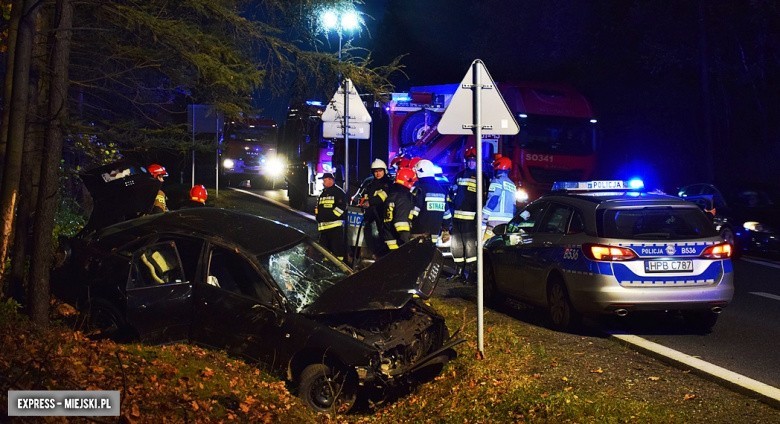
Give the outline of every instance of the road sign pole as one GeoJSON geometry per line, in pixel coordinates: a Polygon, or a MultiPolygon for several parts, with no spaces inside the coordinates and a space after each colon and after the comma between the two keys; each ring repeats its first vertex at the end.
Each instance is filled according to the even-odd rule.
{"type": "Polygon", "coordinates": [[[477,250],[477,262],[478,352],[479,358],[484,358],[484,313],[483,238],[482,229],[483,187],[482,134],[484,129],[488,134],[503,135],[513,135],[518,133],[519,128],[512,113],[507,106],[498,88],[481,60],[476,59],[467,72],[438,123],[437,128],[441,134],[466,135],[474,135],[476,140],[477,162],[477,208],[476,212],[477,250]],[[486,83],[482,84],[483,79],[486,83]]]}
{"type": "Polygon", "coordinates": [[[477,242],[477,259],[476,263],[477,273],[477,301],[478,333],[478,352],[480,358],[484,358],[484,303],[483,288],[484,284],[483,277],[483,253],[482,248],[483,240],[481,228],[482,222],[483,194],[483,171],[481,105],[481,90],[482,90],[480,69],[475,61],[473,65],[474,84],[474,115],[473,119],[477,157],[477,188],[476,226],[477,242]]]}
{"type": "Polygon", "coordinates": [[[350,79],[344,78],[344,129],[343,127],[344,134],[344,150],[345,154],[344,161],[344,191],[348,196],[349,164],[349,103],[350,83],[350,79]]]}

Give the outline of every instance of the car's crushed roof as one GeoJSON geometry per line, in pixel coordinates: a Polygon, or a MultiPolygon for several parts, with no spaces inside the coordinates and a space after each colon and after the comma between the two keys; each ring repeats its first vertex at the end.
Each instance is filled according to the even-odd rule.
{"type": "Polygon", "coordinates": [[[102,230],[98,235],[99,239],[110,238],[121,233],[142,236],[155,233],[171,233],[195,235],[216,240],[222,240],[241,246],[253,255],[260,255],[276,251],[299,242],[308,237],[304,233],[287,225],[251,214],[216,208],[192,208],[147,216],[113,225],[102,230]]]}

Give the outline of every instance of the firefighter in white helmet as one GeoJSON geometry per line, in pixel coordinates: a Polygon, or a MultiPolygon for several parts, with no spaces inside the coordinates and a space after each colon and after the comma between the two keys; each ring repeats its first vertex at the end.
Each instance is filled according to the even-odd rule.
{"type": "Polygon", "coordinates": [[[449,206],[450,201],[446,191],[435,178],[437,169],[432,162],[426,159],[422,159],[417,162],[414,169],[418,179],[412,191],[414,204],[412,212],[412,237],[425,234],[435,243],[438,241],[441,231],[450,227],[452,217],[449,206]]]}
{"type": "Polygon", "coordinates": [[[388,175],[387,165],[383,160],[376,158],[371,165],[371,169],[372,175],[363,180],[357,192],[353,198],[353,202],[357,199],[358,205],[364,208],[363,229],[366,241],[371,250],[376,256],[380,256],[386,251],[386,247],[382,241],[378,236],[382,221],[380,214],[383,205],[387,197],[387,191],[392,183],[391,179],[388,175]]]}

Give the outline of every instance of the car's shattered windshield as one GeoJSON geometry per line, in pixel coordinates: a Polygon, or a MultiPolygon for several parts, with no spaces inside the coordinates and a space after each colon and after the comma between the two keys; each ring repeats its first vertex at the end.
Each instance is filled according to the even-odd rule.
{"type": "Polygon", "coordinates": [[[259,258],[276,283],[285,294],[296,312],[300,312],[304,307],[314,302],[324,291],[343,278],[350,272],[347,267],[317,244],[307,242],[303,242],[289,249],[263,257],[259,258]]]}

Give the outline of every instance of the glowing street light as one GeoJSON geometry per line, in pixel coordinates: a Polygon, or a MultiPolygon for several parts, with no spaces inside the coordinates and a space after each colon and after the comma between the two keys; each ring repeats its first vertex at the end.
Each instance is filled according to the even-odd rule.
{"type": "Polygon", "coordinates": [[[351,32],[360,28],[361,20],[358,14],[354,9],[340,10],[326,9],[321,13],[320,18],[321,25],[326,33],[332,30],[336,31],[339,37],[338,58],[339,62],[341,61],[342,49],[342,40],[344,32],[351,32]]]}
{"type": "MultiPolygon", "coordinates": [[[[320,21],[322,29],[327,33],[333,29],[337,32],[339,41],[338,50],[338,61],[340,66],[342,59],[342,40],[344,32],[351,32],[359,29],[361,22],[360,15],[353,9],[347,7],[342,9],[327,9],[322,12],[320,16],[320,21]]],[[[343,122],[345,158],[344,156],[344,191],[348,193],[349,169],[349,100],[348,102],[350,88],[348,85],[348,80],[344,79],[343,83],[344,87],[344,115],[343,122]]],[[[339,80],[341,83],[342,78],[341,71],[339,65],[339,80]]]]}

